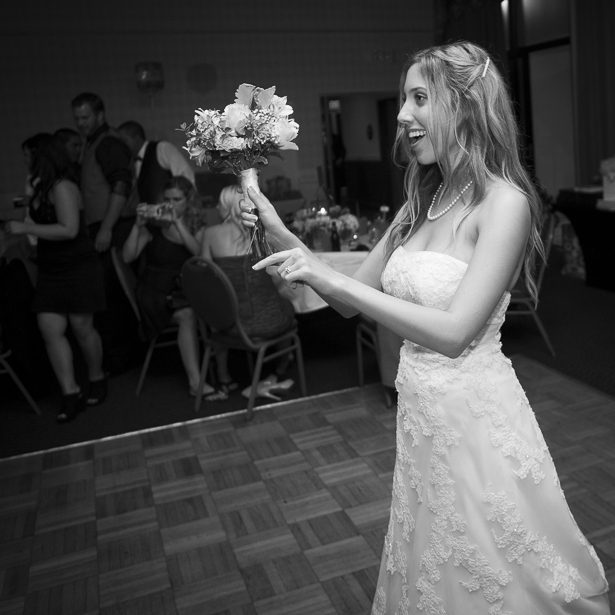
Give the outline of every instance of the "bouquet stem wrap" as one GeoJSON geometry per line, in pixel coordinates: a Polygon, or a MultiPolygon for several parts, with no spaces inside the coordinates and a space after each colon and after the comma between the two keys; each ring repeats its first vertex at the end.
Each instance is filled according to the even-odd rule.
{"type": "MultiPolygon", "coordinates": [[[[266,233],[261,221],[258,218],[253,229],[248,253],[253,261],[258,261],[272,254],[273,252],[266,239],[266,233]]],[[[257,193],[261,193],[258,183],[258,171],[255,167],[241,171],[239,176],[241,188],[244,195],[248,196],[248,188],[252,187],[257,193]]],[[[252,212],[258,214],[258,210],[252,212]]]]}

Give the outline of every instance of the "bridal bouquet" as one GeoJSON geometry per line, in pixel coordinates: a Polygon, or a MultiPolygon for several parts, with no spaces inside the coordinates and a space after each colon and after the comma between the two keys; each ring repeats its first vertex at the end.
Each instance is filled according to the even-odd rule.
{"type": "MultiPolygon", "coordinates": [[[[235,103],[226,106],[223,111],[197,109],[193,124],[182,124],[180,128],[188,138],[185,148],[200,167],[205,161],[212,171],[230,170],[240,178],[241,187],[245,195],[249,186],[260,192],[258,184],[258,167],[268,165],[268,157],[274,155],[280,157],[280,150],[298,150],[297,145],[293,141],[298,133],[299,125],[289,117],[294,111],[287,103],[287,98],[275,96],[275,86],[265,89],[248,84],[241,84],[236,92],[235,103]]],[[[253,231],[249,252],[258,260],[271,254],[261,222],[257,221],[253,231]]]]}

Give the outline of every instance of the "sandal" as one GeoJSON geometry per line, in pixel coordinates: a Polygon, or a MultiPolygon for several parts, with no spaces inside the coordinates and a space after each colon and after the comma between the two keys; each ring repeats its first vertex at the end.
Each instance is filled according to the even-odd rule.
{"type": "Polygon", "coordinates": [[[65,423],[73,420],[77,415],[85,409],[86,401],[81,390],[72,394],[63,395],[62,409],[57,416],[57,421],[60,423],[65,423]]]}
{"type": "Polygon", "coordinates": [[[107,378],[105,375],[102,379],[94,381],[89,381],[89,391],[86,403],[89,406],[93,406],[102,403],[106,399],[107,393],[107,378]]]}
{"type": "Polygon", "coordinates": [[[219,390],[222,391],[228,395],[230,393],[235,391],[239,389],[239,385],[238,383],[231,380],[227,382],[220,382],[220,385],[219,390]]]}
{"type": "Polygon", "coordinates": [[[205,401],[226,401],[228,398],[228,393],[221,388],[220,388],[207,395],[204,396],[205,401]]]}

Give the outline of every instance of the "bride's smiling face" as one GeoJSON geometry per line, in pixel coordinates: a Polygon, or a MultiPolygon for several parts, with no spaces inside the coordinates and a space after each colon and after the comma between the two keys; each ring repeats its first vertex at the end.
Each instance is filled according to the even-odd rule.
{"type": "MultiPolygon", "coordinates": [[[[438,142],[438,135],[434,134],[434,130],[442,130],[444,126],[439,126],[439,116],[437,112],[434,94],[429,90],[427,81],[416,64],[413,64],[407,72],[402,95],[402,105],[397,118],[399,124],[405,133],[413,153],[420,164],[427,165],[435,163],[441,156],[439,149],[433,144],[438,142]]],[[[454,145],[454,139],[449,130],[448,138],[445,138],[446,148],[450,150],[454,145]]]]}

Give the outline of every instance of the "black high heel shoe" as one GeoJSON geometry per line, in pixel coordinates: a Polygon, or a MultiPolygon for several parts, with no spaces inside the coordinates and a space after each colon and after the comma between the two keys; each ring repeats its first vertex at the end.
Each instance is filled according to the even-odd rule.
{"type": "Polygon", "coordinates": [[[86,401],[82,391],[81,390],[72,394],[63,395],[62,409],[57,416],[57,421],[60,423],[65,423],[71,421],[76,417],[78,413],[82,412],[85,408],[86,401]]]}
{"type": "Polygon", "coordinates": [[[89,381],[89,390],[86,402],[88,406],[93,406],[97,405],[101,403],[106,399],[107,395],[107,376],[105,375],[102,379],[94,381],[89,381]]]}

